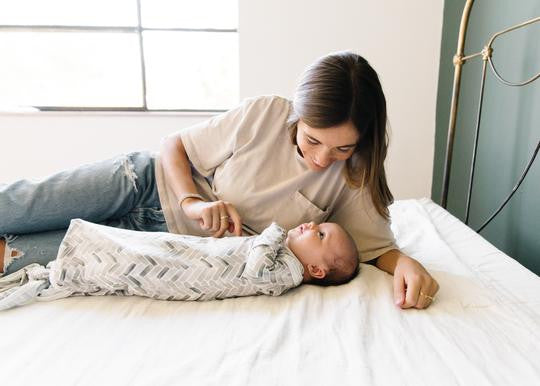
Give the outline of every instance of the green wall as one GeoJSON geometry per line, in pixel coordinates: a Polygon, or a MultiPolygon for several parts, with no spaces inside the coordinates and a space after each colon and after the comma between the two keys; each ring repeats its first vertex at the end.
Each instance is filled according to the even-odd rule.
{"type": "MultiPolygon", "coordinates": [[[[476,229],[490,216],[515,185],[540,139],[540,79],[525,87],[507,87],[498,82],[488,67],[469,222],[471,228],[476,229]]],[[[504,209],[481,233],[486,239],[535,273],[540,275],[540,154],[519,189],[504,209]]],[[[467,61],[463,66],[461,90],[447,209],[464,222],[468,181],[472,155],[482,62],[481,57],[467,61]]],[[[459,25],[465,1],[445,0],[437,107],[436,132],[432,198],[435,202],[440,203],[449,114],[454,70],[452,58],[456,51],[459,25]]],[[[508,27],[540,15],[540,0],[475,0],[471,13],[465,48],[465,55],[479,52],[493,34],[508,27]]],[[[540,71],[540,22],[497,38],[493,46],[493,61],[500,74],[509,81],[520,81],[529,78],[540,71]]]]}

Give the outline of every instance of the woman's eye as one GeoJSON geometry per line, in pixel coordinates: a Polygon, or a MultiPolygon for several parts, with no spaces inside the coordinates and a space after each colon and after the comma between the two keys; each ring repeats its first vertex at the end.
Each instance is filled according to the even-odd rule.
{"type": "Polygon", "coordinates": [[[319,143],[319,142],[312,139],[308,137],[307,138],[307,142],[310,144],[315,145],[319,143]]]}
{"type": "Polygon", "coordinates": [[[345,148],[338,148],[339,151],[343,153],[349,152],[352,148],[351,147],[347,147],[345,148]]]}
{"type": "Polygon", "coordinates": [[[318,233],[319,237],[321,240],[324,239],[325,235],[324,232],[320,232],[320,230],[318,233]]]}

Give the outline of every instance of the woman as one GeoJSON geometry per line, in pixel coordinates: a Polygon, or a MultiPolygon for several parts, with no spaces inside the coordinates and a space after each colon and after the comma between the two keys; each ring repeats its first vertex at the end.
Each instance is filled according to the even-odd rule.
{"type": "Polygon", "coordinates": [[[205,122],[180,131],[166,138],[160,155],[155,159],[147,153],[138,153],[58,174],[39,184],[23,182],[0,188],[0,213],[8,213],[0,218],[0,235],[7,237],[8,243],[4,253],[6,261],[24,252],[11,266],[20,266],[35,261],[53,258],[70,219],[76,217],[113,226],[144,230],[166,230],[176,233],[221,237],[225,234],[259,233],[274,220],[288,230],[300,223],[328,221],[340,224],[354,237],[362,260],[394,275],[394,300],[402,308],[424,308],[429,306],[439,285],[416,260],[401,253],[394,243],[387,206],[394,201],[386,182],[384,166],[388,143],[386,129],[386,102],[377,74],[363,58],[348,51],[323,57],[307,69],[296,91],[293,102],[277,96],[266,96],[248,99],[236,108],[205,122]],[[37,245],[49,246],[36,254],[37,245]],[[24,233],[16,238],[10,235],[24,233]]]}

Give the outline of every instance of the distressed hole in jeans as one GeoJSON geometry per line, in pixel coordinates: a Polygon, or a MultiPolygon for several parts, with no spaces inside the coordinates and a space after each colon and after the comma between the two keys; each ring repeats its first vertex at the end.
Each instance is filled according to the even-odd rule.
{"type": "Polygon", "coordinates": [[[138,177],[135,172],[133,163],[130,160],[126,155],[122,163],[124,168],[124,170],[125,174],[130,181],[132,182],[135,192],[138,192],[137,183],[136,185],[136,180],[138,177]]]}
{"type": "Polygon", "coordinates": [[[0,273],[5,272],[14,260],[24,256],[24,253],[20,251],[9,246],[9,242],[15,239],[15,237],[5,236],[7,237],[0,237],[1,242],[4,246],[4,252],[2,257],[0,254],[0,273]]]}

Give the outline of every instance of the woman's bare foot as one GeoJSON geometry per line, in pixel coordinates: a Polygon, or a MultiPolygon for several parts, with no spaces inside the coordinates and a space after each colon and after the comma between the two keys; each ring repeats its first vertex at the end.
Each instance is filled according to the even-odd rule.
{"type": "MultiPolygon", "coordinates": [[[[13,259],[14,258],[18,258],[22,256],[22,253],[18,252],[17,250],[11,249],[11,253],[9,255],[11,256],[5,256],[6,244],[6,242],[4,238],[0,238],[0,274],[4,273],[4,269],[7,262],[8,266],[13,259]]],[[[10,249],[7,250],[10,251],[10,249]]]]}

